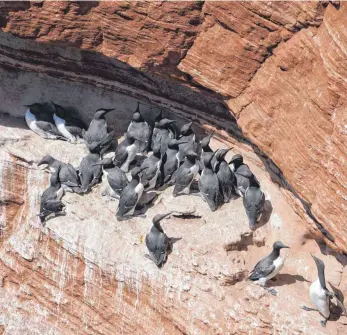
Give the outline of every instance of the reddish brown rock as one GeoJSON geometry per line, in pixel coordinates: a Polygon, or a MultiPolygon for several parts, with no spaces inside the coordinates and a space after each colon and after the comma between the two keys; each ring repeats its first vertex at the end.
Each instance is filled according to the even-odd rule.
{"type": "Polygon", "coordinates": [[[115,204],[102,199],[96,191],[82,202],[70,194],[66,196],[69,212],[67,217],[52,220],[45,230],[37,225],[36,218],[39,195],[46,185],[48,177],[31,164],[54,147],[57,154],[76,165],[85,152],[78,146],[73,155],[63,146],[46,142],[30,134],[19,125],[1,119],[0,126],[7,126],[0,136],[0,167],[1,173],[0,214],[2,232],[0,254],[0,309],[5,333],[116,334],[152,333],[223,334],[291,332],[304,333],[306,328],[315,334],[346,334],[345,317],[328,324],[327,329],[320,328],[318,314],[308,314],[294,308],[297,304],[310,304],[307,294],[310,281],[316,278],[316,269],[308,253],[312,252],[323,258],[327,265],[329,280],[346,294],[345,269],[322,242],[322,232],[327,231],[334,242],[324,240],[339,251],[347,252],[346,210],[347,206],[346,137],[346,61],[347,39],[345,30],[346,4],[310,2],[42,2],[0,2],[0,70],[2,75],[1,110],[17,117],[24,113],[22,105],[33,99],[49,100],[53,95],[63,103],[82,109],[84,118],[89,119],[100,102],[117,103],[118,114],[110,120],[118,136],[123,133],[137,100],[160,106],[209,129],[214,129],[222,142],[243,153],[261,181],[267,196],[274,208],[269,222],[250,236],[240,200],[213,214],[204,211],[204,204],[187,197],[177,205],[165,192],[160,204],[149,212],[149,216],[163,209],[178,206],[202,210],[203,218],[187,222],[178,220],[164,226],[170,233],[184,238],[172,255],[167,267],[160,271],[144,259],[143,237],[148,230],[148,221],[134,220],[123,226],[114,222],[115,204]],[[293,246],[276,285],[280,294],[278,298],[268,297],[261,288],[250,285],[244,280],[254,264],[270,250],[272,242],[279,239],[293,246]],[[250,139],[260,150],[261,161],[244,141],[250,139]],[[100,211],[93,211],[93,206],[107,206],[108,212],[100,218],[100,211]],[[272,184],[266,171],[283,186],[282,191],[272,184]],[[240,130],[235,124],[231,114],[236,117],[240,130]]]}

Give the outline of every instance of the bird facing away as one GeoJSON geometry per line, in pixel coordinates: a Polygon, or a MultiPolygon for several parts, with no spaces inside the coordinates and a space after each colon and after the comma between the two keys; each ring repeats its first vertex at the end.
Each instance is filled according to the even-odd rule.
{"type": "Polygon", "coordinates": [[[85,193],[90,192],[93,186],[100,182],[102,174],[102,166],[96,164],[100,162],[100,155],[96,153],[90,153],[84,157],[79,166],[78,171],[80,179],[82,192],[85,193]]]}
{"type": "Polygon", "coordinates": [[[42,225],[46,221],[49,216],[63,214],[65,205],[61,201],[64,192],[62,188],[61,189],[61,184],[59,179],[60,167],[58,167],[56,171],[51,175],[50,180],[50,185],[43,193],[41,197],[39,218],[40,218],[42,225]]]}
{"type": "MultiPolygon", "coordinates": [[[[284,261],[280,254],[280,250],[284,248],[290,248],[284,245],[281,241],[278,241],[273,244],[273,249],[271,253],[256,264],[249,277],[250,280],[254,281],[261,286],[264,287],[269,279],[275,277],[282,268],[284,263],[284,261]]],[[[276,295],[277,293],[275,289],[266,288],[270,294],[276,295]]]]}
{"type": "Polygon", "coordinates": [[[239,196],[243,197],[246,190],[249,185],[249,181],[252,177],[260,186],[259,182],[252,172],[248,166],[248,165],[244,164],[242,155],[238,154],[237,154],[235,155],[234,155],[229,163],[229,167],[233,172],[235,177],[234,182],[235,187],[235,191],[239,196]]]}
{"type": "Polygon", "coordinates": [[[161,184],[163,185],[168,183],[172,180],[174,183],[174,175],[178,168],[179,168],[180,162],[178,155],[179,151],[179,146],[182,142],[175,139],[171,139],[168,144],[168,148],[164,154],[162,161],[161,172],[161,184]]]}
{"type": "Polygon", "coordinates": [[[103,172],[104,174],[107,178],[108,184],[111,190],[110,195],[110,196],[115,198],[119,198],[123,189],[127,186],[129,182],[127,177],[124,171],[122,171],[119,167],[115,166],[115,163],[112,158],[104,158],[103,160],[98,163],[94,164],[97,165],[101,165],[103,168],[103,172]]]}
{"type": "Polygon", "coordinates": [[[43,104],[37,103],[29,105],[24,105],[28,108],[25,114],[25,120],[29,128],[37,134],[46,139],[51,139],[55,140],[59,139],[62,140],[66,140],[59,131],[54,122],[53,113],[47,108],[43,104]]]}
{"type": "Polygon", "coordinates": [[[212,137],[214,133],[214,132],[210,134],[209,134],[203,138],[200,142],[201,153],[200,162],[201,170],[202,170],[204,166],[203,163],[205,153],[212,152],[213,152],[212,148],[210,146],[210,142],[212,137]]]}
{"type": "Polygon", "coordinates": [[[251,177],[249,181],[249,185],[247,188],[243,198],[243,203],[247,216],[249,220],[249,226],[252,231],[255,227],[255,223],[259,221],[263,212],[265,203],[265,195],[261,190],[258,181],[251,177]]]}
{"type": "Polygon", "coordinates": [[[181,131],[179,137],[179,139],[181,143],[179,146],[179,159],[181,163],[185,158],[188,152],[189,151],[194,150],[195,144],[195,139],[196,137],[194,132],[192,129],[192,122],[190,122],[182,126],[181,131]]]}
{"type": "Polygon", "coordinates": [[[80,187],[80,183],[78,174],[75,168],[70,164],[64,163],[56,159],[49,155],[45,155],[40,161],[37,165],[39,166],[45,164],[47,165],[52,173],[56,172],[59,167],[59,179],[63,189],[67,192],[82,193],[82,191],[80,187]]]}
{"type": "Polygon", "coordinates": [[[79,119],[68,113],[65,108],[51,101],[51,102],[54,107],[54,112],[53,117],[55,124],[59,131],[69,142],[74,143],[83,143],[83,132],[86,128],[84,123],[79,119]]]}
{"type": "Polygon", "coordinates": [[[233,198],[235,194],[234,189],[234,175],[229,166],[226,162],[225,159],[226,154],[231,150],[229,149],[219,149],[215,154],[216,161],[215,162],[214,170],[217,176],[219,182],[220,192],[223,198],[224,203],[229,202],[233,198]]]}
{"type": "Polygon", "coordinates": [[[170,140],[175,138],[175,133],[172,125],[177,121],[164,118],[159,121],[155,123],[155,126],[153,130],[152,139],[152,149],[154,148],[155,144],[159,144],[161,154],[165,153],[168,147],[168,144],[170,140]]]}
{"type": "Polygon", "coordinates": [[[118,218],[122,218],[126,216],[130,216],[134,215],[135,209],[137,204],[141,197],[144,190],[144,186],[141,180],[140,174],[145,168],[141,169],[140,167],[136,167],[131,171],[132,179],[129,183],[123,190],[121,194],[118,207],[117,214],[116,214],[118,218]]]}
{"type": "Polygon", "coordinates": [[[87,131],[84,131],[83,134],[84,141],[90,153],[95,153],[103,155],[112,144],[114,133],[108,133],[107,127],[107,123],[105,117],[106,114],[114,110],[115,109],[107,109],[101,108],[103,109],[98,109],[94,115],[93,119],[90,124],[87,131]]]}
{"type": "Polygon", "coordinates": [[[177,171],[175,178],[175,184],[173,192],[173,196],[176,196],[181,193],[186,194],[190,194],[190,189],[191,185],[197,174],[199,170],[199,164],[197,160],[197,154],[193,150],[189,150],[186,155],[185,161],[182,164],[177,171]]]}
{"type": "Polygon", "coordinates": [[[218,208],[221,203],[221,195],[219,189],[219,182],[216,174],[213,170],[211,165],[211,161],[215,154],[211,152],[207,152],[204,156],[204,160],[203,161],[204,167],[201,174],[200,178],[198,182],[199,188],[201,195],[204,200],[209,206],[210,210],[213,212],[218,208]]]}
{"type": "Polygon", "coordinates": [[[145,168],[142,175],[142,180],[144,184],[146,190],[150,190],[155,188],[158,177],[160,173],[161,163],[162,162],[160,149],[161,147],[159,141],[154,144],[152,155],[148,157],[142,162],[141,167],[143,169],[145,168]]]}
{"type": "Polygon", "coordinates": [[[325,327],[331,313],[331,300],[335,298],[336,303],[340,308],[346,316],[346,310],[342,303],[334,293],[328,290],[326,286],[325,273],[325,265],[323,261],[315,256],[311,255],[315,262],[317,267],[318,277],[311,285],[309,291],[310,298],[312,302],[316,309],[311,308],[304,306],[302,308],[307,311],[317,311],[325,318],[321,322],[321,326],[325,327]]]}
{"type": "Polygon", "coordinates": [[[172,213],[167,213],[165,214],[159,214],[154,217],[152,221],[153,224],[149,232],[146,236],[145,242],[149,252],[149,255],[146,255],[149,259],[153,261],[159,268],[163,266],[167,260],[168,254],[172,249],[172,243],[169,237],[166,235],[161,226],[160,221],[172,213]]]}
{"type": "Polygon", "coordinates": [[[138,152],[144,153],[148,151],[148,148],[150,144],[151,131],[151,127],[148,124],[144,119],[140,111],[140,104],[139,102],[137,108],[135,111],[131,122],[128,128],[127,133],[129,136],[135,139],[135,143],[137,147],[138,152]]]}

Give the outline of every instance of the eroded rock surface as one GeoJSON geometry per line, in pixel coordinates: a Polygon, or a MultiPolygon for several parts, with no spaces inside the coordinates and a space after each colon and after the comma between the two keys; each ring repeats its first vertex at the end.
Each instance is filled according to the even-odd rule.
{"type": "Polygon", "coordinates": [[[326,230],[333,246],[347,252],[347,231],[343,223],[346,217],[346,107],[345,79],[346,39],[344,27],[347,5],[342,2],[207,2],[156,2],[34,2],[2,2],[0,9],[1,26],[3,31],[20,37],[22,42],[14,41],[4,36],[1,41],[1,64],[7,68],[46,73],[70,80],[86,82],[109,87],[135,97],[145,99],[163,107],[171,107],[191,118],[198,118],[202,124],[213,124],[231,133],[236,130],[230,115],[235,117],[244,135],[261,149],[281,170],[284,178],[305,208],[300,210],[303,219],[307,213],[315,223],[326,230]],[[147,91],[148,95],[118,86],[125,81],[131,87],[147,91]],[[40,42],[40,48],[33,47],[32,40],[40,42]],[[83,52],[74,50],[63,47],[78,47],[83,52]],[[96,50],[99,54],[89,53],[96,50]],[[180,108],[174,105],[178,101],[180,108]]]}
{"type": "Polygon", "coordinates": [[[0,334],[177,334],[181,333],[196,334],[346,334],[345,316],[321,329],[318,314],[302,312],[299,305],[309,305],[308,292],[310,281],[316,278],[316,269],[309,252],[319,255],[326,262],[328,282],[347,294],[345,258],[329,249],[347,252],[346,209],[347,194],[346,149],[346,36],[345,21],[347,6],[344,2],[162,2],[3,2],[0,7],[0,71],[2,79],[0,111],[16,118],[1,114],[0,121],[0,291],[0,334]],[[216,130],[214,148],[223,145],[234,146],[233,152],[242,152],[263,185],[270,210],[268,221],[253,234],[249,232],[241,198],[211,214],[199,198],[182,196],[172,201],[170,188],[161,195],[156,205],[148,210],[146,219],[117,222],[114,215],[118,202],[101,196],[102,184],[86,197],[68,193],[64,198],[69,215],[49,220],[45,229],[37,222],[39,199],[48,182],[48,174],[36,168],[36,162],[47,152],[76,166],[86,152],[82,144],[71,147],[66,143],[45,141],[28,131],[22,119],[24,103],[51,100],[79,111],[86,120],[90,119],[96,108],[117,106],[116,111],[109,120],[118,137],[123,135],[138,99],[151,105],[142,107],[147,114],[156,114],[161,107],[174,113],[175,117],[193,120],[197,128],[216,130]],[[171,216],[162,225],[169,236],[180,237],[165,267],[159,271],[144,255],[146,250],[143,240],[154,214],[172,208],[196,211],[198,218],[186,220],[171,216]],[[280,239],[291,247],[285,266],[274,285],[279,292],[279,297],[272,297],[244,279],[255,263],[270,250],[272,243],[280,239]],[[272,183],[271,178],[280,184],[280,188],[272,183]]]}
{"type": "MultiPolygon", "coordinates": [[[[161,332],[168,334],[240,334],[254,332],[261,334],[286,333],[345,334],[345,316],[328,323],[326,330],[319,326],[319,315],[302,311],[300,305],[309,305],[308,290],[310,283],[316,276],[316,268],[309,252],[320,255],[327,265],[327,280],[347,294],[343,280],[343,267],[332,254],[322,255],[317,243],[306,229],[301,218],[288,205],[279,188],[271,182],[260,161],[251,151],[239,148],[260,180],[267,199],[267,215],[259,228],[253,233],[249,230],[241,199],[235,200],[212,214],[200,197],[190,196],[171,197],[172,188],[165,190],[153,206],[146,213],[146,217],[118,222],[115,216],[118,201],[101,196],[104,184],[97,186],[89,195],[66,194],[63,199],[67,207],[67,215],[50,219],[44,229],[37,218],[40,196],[48,184],[48,173],[35,165],[46,152],[54,153],[55,157],[77,166],[87,152],[84,145],[73,145],[65,142],[44,140],[26,128],[23,120],[1,115],[1,147],[2,207],[3,222],[0,248],[1,294],[0,305],[4,334],[42,333],[49,334],[154,334],[161,332]],[[144,256],[147,251],[143,240],[151,225],[151,219],[154,215],[169,210],[195,214],[195,218],[185,219],[173,216],[162,223],[169,237],[183,238],[176,243],[166,265],[160,270],[144,256]],[[292,247],[286,255],[286,263],[277,280],[271,284],[280,292],[277,297],[270,296],[261,288],[247,281],[246,277],[259,258],[268,254],[273,242],[279,239],[292,247]]],[[[215,140],[213,148],[224,146],[215,140]]]]}

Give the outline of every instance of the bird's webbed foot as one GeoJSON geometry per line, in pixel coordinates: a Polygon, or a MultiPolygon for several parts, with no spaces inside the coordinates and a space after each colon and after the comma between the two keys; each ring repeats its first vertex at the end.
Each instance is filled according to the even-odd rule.
{"type": "Polygon", "coordinates": [[[278,293],[275,289],[271,288],[265,288],[271,295],[276,296],[277,296],[278,293]]]}
{"type": "Polygon", "coordinates": [[[305,306],[302,306],[301,308],[306,311],[318,311],[316,309],[305,306]]]}
{"type": "Polygon", "coordinates": [[[327,323],[327,319],[322,320],[320,322],[321,326],[325,328],[327,323]]]}

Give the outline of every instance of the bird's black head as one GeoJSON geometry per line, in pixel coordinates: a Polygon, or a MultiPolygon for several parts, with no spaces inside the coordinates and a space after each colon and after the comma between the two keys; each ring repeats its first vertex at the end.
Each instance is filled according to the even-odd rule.
{"type": "Polygon", "coordinates": [[[249,186],[252,187],[260,188],[260,185],[258,181],[254,175],[252,173],[252,175],[249,179],[249,186]]]}
{"type": "Polygon", "coordinates": [[[142,167],[142,168],[137,166],[136,168],[135,166],[131,172],[131,175],[133,179],[138,180],[139,180],[140,173],[148,168],[149,167],[142,167]]]}
{"type": "Polygon", "coordinates": [[[196,152],[192,150],[188,150],[188,152],[186,154],[186,158],[191,161],[195,161],[195,160],[198,156],[196,152]]]}
{"type": "Polygon", "coordinates": [[[100,165],[101,165],[105,168],[112,168],[114,166],[113,159],[111,158],[103,158],[100,162],[93,164],[93,166],[100,165]]]}
{"type": "Polygon", "coordinates": [[[160,221],[171,214],[171,212],[167,212],[169,213],[161,214],[157,214],[152,220],[153,225],[159,230],[162,231],[162,228],[160,224],[160,221]]]}
{"type": "Polygon", "coordinates": [[[140,104],[139,101],[136,109],[133,115],[132,120],[135,122],[143,122],[144,120],[139,107],[140,104]]]}
{"type": "Polygon", "coordinates": [[[40,161],[37,165],[38,166],[45,164],[49,166],[50,166],[56,161],[53,157],[49,155],[45,155],[40,161]]]}
{"type": "Polygon", "coordinates": [[[110,109],[101,108],[97,110],[94,115],[94,119],[96,120],[100,119],[104,119],[105,115],[110,112],[114,110],[114,108],[110,109]]]}
{"type": "Polygon", "coordinates": [[[192,131],[191,127],[192,127],[193,122],[190,122],[182,126],[181,131],[181,135],[189,135],[192,131]]]}
{"type": "Polygon", "coordinates": [[[162,118],[162,110],[160,110],[160,111],[157,116],[156,116],[154,121],[157,122],[159,122],[162,118]]]}
{"type": "Polygon", "coordinates": [[[208,168],[212,168],[211,164],[211,160],[212,160],[215,154],[216,153],[210,152],[208,152],[203,155],[203,160],[204,166],[208,168]]]}
{"type": "Polygon", "coordinates": [[[35,104],[25,105],[24,106],[29,108],[31,113],[35,115],[38,115],[42,113],[43,111],[43,104],[39,103],[33,103],[35,104]]]}
{"type": "Polygon", "coordinates": [[[53,104],[55,114],[59,117],[64,119],[66,115],[64,114],[66,114],[66,110],[61,106],[57,104],[52,101],[51,100],[52,106],[53,104]]]}
{"type": "Polygon", "coordinates": [[[283,248],[289,248],[289,247],[284,245],[281,241],[276,241],[273,245],[273,249],[279,250],[283,248]]]}
{"type": "Polygon", "coordinates": [[[229,163],[230,165],[231,163],[234,164],[235,166],[239,166],[243,164],[243,156],[239,154],[235,154],[237,155],[234,155],[229,163]]]}
{"type": "Polygon", "coordinates": [[[216,156],[217,161],[222,161],[225,157],[227,153],[232,149],[229,148],[227,149],[218,149],[216,153],[215,154],[215,158],[216,156]]]}
{"type": "Polygon", "coordinates": [[[210,134],[205,137],[201,140],[201,145],[202,149],[204,149],[208,147],[209,147],[210,141],[214,133],[214,132],[210,134]]]}

